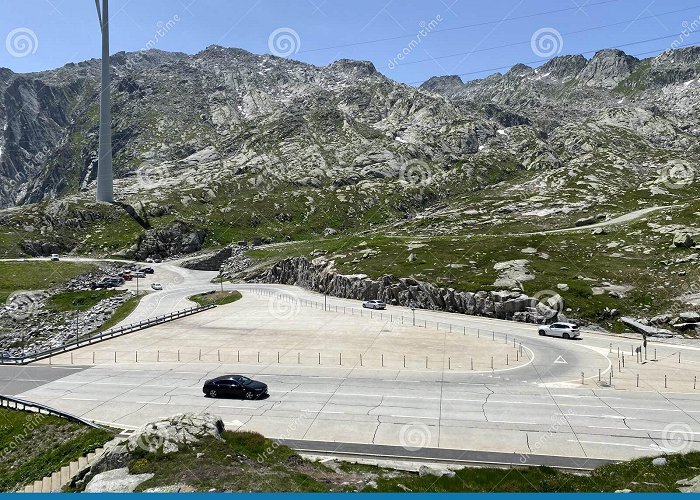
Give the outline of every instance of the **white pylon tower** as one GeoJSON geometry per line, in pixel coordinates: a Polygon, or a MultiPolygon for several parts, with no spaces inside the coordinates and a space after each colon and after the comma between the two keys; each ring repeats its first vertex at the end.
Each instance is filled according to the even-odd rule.
{"type": "Polygon", "coordinates": [[[99,22],[101,27],[102,39],[101,76],[99,143],[98,170],[97,175],[97,191],[96,195],[97,201],[112,203],[114,201],[113,194],[112,144],[111,137],[111,108],[110,88],[109,31],[108,0],[102,0],[102,8],[100,8],[100,0],[95,0],[99,22]]]}

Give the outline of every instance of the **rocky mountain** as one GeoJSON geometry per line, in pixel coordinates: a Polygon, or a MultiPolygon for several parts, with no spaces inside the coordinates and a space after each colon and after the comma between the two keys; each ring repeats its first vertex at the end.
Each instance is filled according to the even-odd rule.
{"type": "MultiPolygon", "coordinates": [[[[508,72],[464,83],[458,76],[434,77],[417,88],[391,81],[368,62],[341,60],[324,67],[214,45],[195,55],[156,51],[112,55],[115,191],[119,204],[113,207],[93,203],[97,152],[99,63],[93,60],[41,73],[19,74],[0,68],[0,217],[1,254],[41,253],[48,248],[67,252],[142,256],[157,250],[165,255],[226,246],[241,240],[258,243],[288,242],[279,259],[310,254],[329,239],[343,243],[323,250],[336,257],[343,272],[369,274],[376,279],[398,267],[397,276],[475,292],[495,287],[494,265],[521,260],[523,251],[534,248],[533,276],[549,276],[518,287],[553,288],[600,253],[625,255],[610,249],[624,247],[639,269],[680,259],[672,254],[651,262],[651,256],[669,252],[676,231],[694,235],[700,140],[700,47],[682,48],[641,60],[617,50],[602,50],[589,59],[574,55],[557,57],[537,68],[517,64],[508,72]],[[627,242],[553,236],[541,240],[543,232],[609,222],[647,208],[655,209],[679,207],[674,216],[657,214],[653,224],[635,229],[627,242]],[[543,248],[553,240],[570,250],[566,256],[543,248]],[[391,244],[410,253],[387,258],[391,244]],[[420,245],[431,249],[429,255],[415,254],[420,245]]],[[[631,289],[612,263],[605,271],[591,271],[591,283],[572,296],[631,289]]],[[[663,270],[645,275],[662,281],[663,270]]]]}

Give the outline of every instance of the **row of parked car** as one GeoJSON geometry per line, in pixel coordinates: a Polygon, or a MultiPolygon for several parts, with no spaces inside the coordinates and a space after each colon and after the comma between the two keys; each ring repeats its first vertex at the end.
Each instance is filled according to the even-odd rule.
{"type": "MultiPolygon", "coordinates": [[[[135,271],[128,269],[124,270],[117,275],[105,278],[92,284],[91,289],[105,289],[119,287],[125,284],[126,281],[130,281],[139,278],[145,278],[147,275],[156,273],[154,269],[150,267],[144,267],[135,271]]],[[[150,286],[156,290],[162,290],[162,286],[158,283],[154,283],[150,286]]]]}

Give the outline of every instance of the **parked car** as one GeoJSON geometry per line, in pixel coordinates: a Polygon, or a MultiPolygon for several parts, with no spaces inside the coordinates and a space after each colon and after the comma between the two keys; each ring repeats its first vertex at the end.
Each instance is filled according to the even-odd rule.
{"type": "Polygon", "coordinates": [[[132,272],[129,270],[130,271],[124,271],[117,275],[126,281],[131,281],[133,278],[132,272]]]}
{"type": "Polygon", "coordinates": [[[163,290],[163,288],[162,284],[158,283],[152,283],[151,286],[152,289],[155,290],[163,290]]]}
{"type": "Polygon", "coordinates": [[[59,261],[60,259],[60,258],[59,254],[54,254],[56,253],[52,254],[51,253],[50,260],[53,261],[59,261]]]}
{"type": "Polygon", "coordinates": [[[137,272],[133,272],[132,275],[135,278],[145,278],[146,276],[146,274],[142,271],[135,271],[137,272]]]}
{"type": "Polygon", "coordinates": [[[146,260],[147,263],[152,263],[154,262],[153,258],[149,257],[146,260]]]}
{"type": "Polygon", "coordinates": [[[364,308],[377,309],[386,309],[386,303],[380,300],[367,300],[369,301],[365,301],[362,305],[364,308]]]}
{"type": "Polygon", "coordinates": [[[150,267],[143,267],[145,268],[141,268],[140,271],[146,274],[154,274],[154,269],[150,267]]]}
{"type": "Polygon", "coordinates": [[[206,396],[214,398],[221,397],[238,397],[248,399],[256,399],[267,395],[268,391],[268,386],[262,382],[256,381],[241,375],[226,375],[205,381],[203,391],[206,396]]]}
{"type": "Polygon", "coordinates": [[[108,279],[104,279],[97,282],[93,283],[92,282],[91,289],[105,289],[112,288],[118,286],[115,282],[107,280],[108,279]]]}
{"type": "Polygon", "coordinates": [[[120,286],[124,284],[125,282],[124,278],[123,278],[119,276],[112,276],[114,277],[109,277],[104,280],[111,283],[114,283],[114,286],[120,286]]]}
{"type": "Polygon", "coordinates": [[[551,336],[560,337],[566,339],[576,338],[580,337],[580,333],[578,325],[571,323],[558,323],[554,323],[550,325],[541,326],[539,329],[539,336],[551,336]]]}
{"type": "Polygon", "coordinates": [[[162,261],[163,260],[159,257],[154,257],[153,260],[154,263],[161,263],[162,261]]]}

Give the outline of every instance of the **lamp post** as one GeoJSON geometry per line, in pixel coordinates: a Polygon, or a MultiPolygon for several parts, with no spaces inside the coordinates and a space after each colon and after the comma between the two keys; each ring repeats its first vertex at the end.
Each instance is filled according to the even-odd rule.
{"type": "Polygon", "coordinates": [[[136,296],[140,295],[139,294],[139,276],[135,276],[136,282],[136,296]]]}

